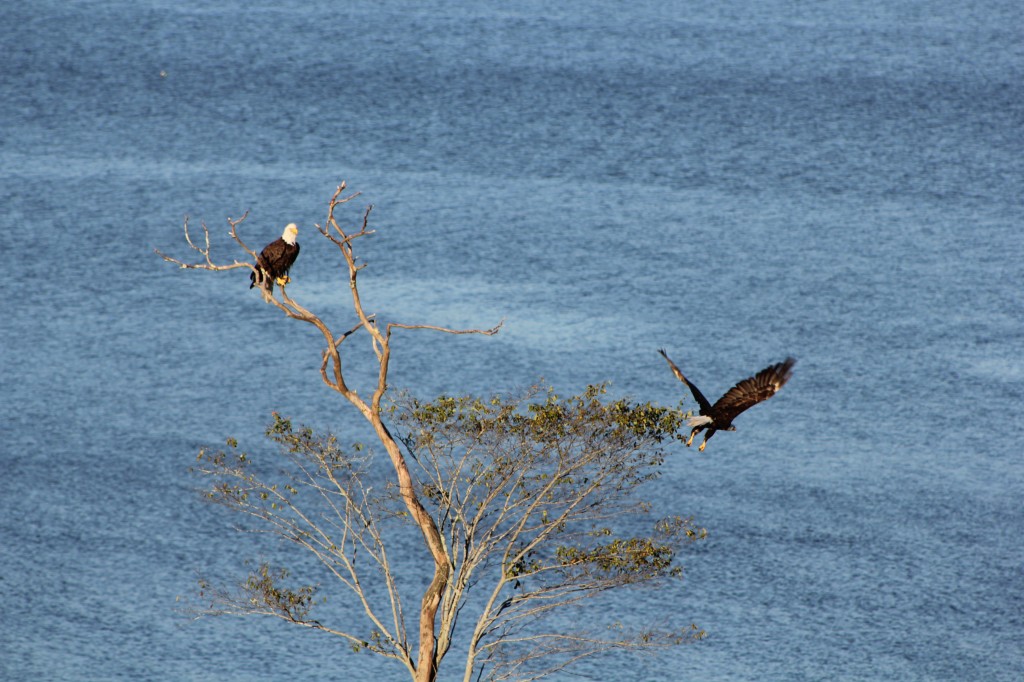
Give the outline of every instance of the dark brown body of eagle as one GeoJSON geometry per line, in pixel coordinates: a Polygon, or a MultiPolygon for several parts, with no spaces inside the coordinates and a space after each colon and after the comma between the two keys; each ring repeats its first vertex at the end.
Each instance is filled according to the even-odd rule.
{"type": "Polygon", "coordinates": [[[262,251],[256,261],[256,267],[250,276],[250,289],[258,285],[268,293],[272,293],[275,282],[283,286],[290,281],[288,274],[291,267],[299,255],[300,247],[297,241],[298,227],[292,222],[285,229],[281,237],[267,245],[262,251]]]}
{"type": "Polygon", "coordinates": [[[690,446],[696,434],[705,429],[708,429],[698,450],[703,451],[709,439],[719,430],[736,431],[732,422],[739,414],[753,406],[773,396],[790,378],[796,360],[790,357],[779,363],[770,366],[762,370],[755,375],[737,383],[712,405],[697,388],[684,375],[663,350],[659,348],[659,352],[665,358],[676,377],[689,388],[700,408],[699,415],[689,419],[687,424],[693,427],[686,444],[690,446]]]}

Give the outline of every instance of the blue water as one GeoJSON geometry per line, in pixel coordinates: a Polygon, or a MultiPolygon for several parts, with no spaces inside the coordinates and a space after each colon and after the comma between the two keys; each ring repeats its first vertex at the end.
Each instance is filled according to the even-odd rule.
{"type": "MultiPolygon", "coordinates": [[[[403,679],[404,673],[317,635],[253,618],[191,621],[175,609],[200,570],[226,570],[265,550],[233,535],[230,520],[200,503],[188,470],[199,447],[233,435],[254,450],[272,410],[336,430],[355,428],[354,415],[320,384],[318,335],[261,303],[241,273],[180,272],[159,260],[153,247],[184,255],[182,217],[206,221],[229,260],[226,218],[250,212],[243,231],[252,244],[264,244],[296,220],[303,249],[289,292],[345,330],[353,324],[333,251],[313,231],[340,180],[363,192],[346,215],[354,223],[369,202],[377,234],[364,248],[363,295],[371,311],[399,322],[505,327],[494,339],[403,333],[395,341],[392,382],[421,394],[518,390],[543,377],[564,392],[609,379],[614,393],[674,404],[683,392],[655,351],[663,345],[709,395],[789,353],[799,358],[794,378],[777,397],[738,419],[739,432],[718,434],[704,454],[682,449],[668,461],[656,495],[710,529],[709,541],[683,556],[684,584],[628,603],[632,615],[656,617],[666,605],[709,632],[707,641],[650,659],[615,654],[581,670],[605,680],[1017,680],[1024,676],[1024,16],[1019,2],[744,1],[707,3],[519,2],[41,2],[0,4],[0,228],[5,236],[0,411],[0,678],[10,680],[403,679]]],[[[455,659],[443,679],[461,679],[455,659]]]]}

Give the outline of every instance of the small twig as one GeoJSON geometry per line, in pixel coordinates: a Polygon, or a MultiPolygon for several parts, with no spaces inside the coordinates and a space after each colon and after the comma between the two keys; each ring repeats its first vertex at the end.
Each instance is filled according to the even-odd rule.
{"type": "Polygon", "coordinates": [[[249,211],[247,209],[242,217],[237,220],[227,219],[231,229],[229,233],[232,238],[255,260],[257,256],[256,252],[248,247],[238,234],[237,229],[238,225],[245,221],[248,216],[249,211]]]}
{"type": "MultiPolygon", "coordinates": [[[[341,343],[347,338],[364,326],[364,322],[360,322],[351,329],[339,336],[339,337],[334,343],[335,348],[339,348],[341,343]]],[[[371,323],[375,321],[375,314],[371,314],[367,316],[367,320],[371,323]]]]}
{"type": "Polygon", "coordinates": [[[437,331],[445,333],[458,335],[465,334],[479,334],[489,336],[497,334],[506,320],[502,319],[499,324],[490,329],[454,329],[432,325],[419,324],[419,325],[396,323],[388,323],[387,329],[395,328],[408,329],[424,329],[437,331]]]}
{"type": "MultiPolygon", "coordinates": [[[[191,238],[189,231],[189,219],[186,215],[184,222],[184,231],[185,237],[187,242],[191,248],[202,253],[202,250],[196,247],[191,238]]],[[[205,223],[201,223],[205,232],[207,229],[205,223]]]]}

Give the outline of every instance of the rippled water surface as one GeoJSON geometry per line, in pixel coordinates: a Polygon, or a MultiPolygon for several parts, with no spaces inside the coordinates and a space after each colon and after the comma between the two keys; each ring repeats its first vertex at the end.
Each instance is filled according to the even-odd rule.
{"type": "Polygon", "coordinates": [[[634,615],[657,615],[665,602],[709,632],[708,640],[652,659],[613,655],[581,672],[620,680],[1016,680],[1024,676],[1024,414],[1024,13],[1016,2],[753,2],[681,3],[129,2],[110,1],[7,3],[0,6],[0,222],[4,245],[0,475],[0,678],[14,680],[294,680],[404,676],[324,637],[259,620],[187,620],[174,599],[192,592],[196,570],[221,570],[265,549],[237,543],[228,519],[199,503],[188,469],[199,446],[234,435],[254,449],[273,409],[325,428],[346,429],[354,419],[320,383],[317,335],[261,303],[241,273],[180,272],[159,260],[154,247],[184,255],[183,216],[211,225],[215,246],[232,260],[225,219],[250,211],[243,231],[252,244],[264,244],[296,220],[303,249],[289,292],[345,329],[353,325],[335,255],[313,230],[340,180],[363,192],[345,216],[354,224],[366,203],[376,205],[360,283],[369,307],[389,320],[462,326],[506,325],[494,339],[403,334],[396,338],[392,380],[419,393],[515,391],[543,377],[565,392],[608,379],[614,393],[674,404],[682,390],[655,351],[664,346],[709,396],[789,353],[799,358],[794,378],[776,398],[739,418],[739,432],[718,434],[704,454],[682,449],[670,459],[655,494],[709,528],[710,540],[683,557],[687,580],[676,589],[623,604],[634,615]]]}

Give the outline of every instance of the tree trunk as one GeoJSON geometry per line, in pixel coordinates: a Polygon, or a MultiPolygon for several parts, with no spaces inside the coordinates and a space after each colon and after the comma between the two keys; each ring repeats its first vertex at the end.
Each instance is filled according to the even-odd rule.
{"type": "Polygon", "coordinates": [[[376,411],[370,410],[368,416],[376,431],[379,439],[385,446],[394,467],[399,484],[400,493],[412,518],[421,530],[435,563],[434,575],[422,598],[420,611],[419,640],[415,682],[434,682],[437,672],[435,663],[436,649],[436,614],[451,576],[451,571],[441,536],[433,519],[416,496],[408,466],[399,447],[376,411]]]}

